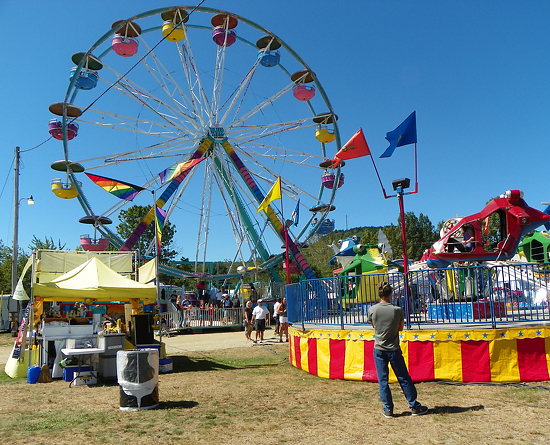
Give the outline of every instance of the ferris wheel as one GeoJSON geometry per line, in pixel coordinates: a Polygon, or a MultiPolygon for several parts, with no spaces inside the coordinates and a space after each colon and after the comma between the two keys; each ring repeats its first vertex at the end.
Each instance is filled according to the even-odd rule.
{"type": "Polygon", "coordinates": [[[282,260],[281,243],[285,242],[284,232],[293,209],[299,208],[299,223],[288,229],[288,250],[307,277],[314,276],[300,251],[334,208],[336,192],[343,182],[343,173],[329,161],[340,148],[337,118],[315,72],[280,38],[266,29],[238,15],[210,8],[181,6],[150,11],[114,23],[87,51],[72,56],[74,66],[68,74],[69,85],[63,101],[50,105],[50,111],[56,116],[49,122],[49,132],[63,144],[63,160],[52,164],[53,169],[66,171],[66,183],[58,180],[53,191],[60,197],[77,199],[85,213],[84,222],[90,222],[120,250],[131,250],[136,239],[151,220],[142,222],[129,240],[121,240],[108,225],[121,210],[135,204],[153,206],[152,190],[158,206],[163,208],[169,221],[175,225],[182,254],[194,262],[197,275],[204,272],[208,261],[231,260],[234,273],[239,266],[269,268],[282,260]],[[110,197],[82,176],[83,172],[135,184],[146,189],[130,202],[110,197]],[[271,202],[268,211],[257,212],[258,207],[279,176],[282,184],[282,200],[271,202]],[[232,258],[218,256],[232,243],[232,258]]]}

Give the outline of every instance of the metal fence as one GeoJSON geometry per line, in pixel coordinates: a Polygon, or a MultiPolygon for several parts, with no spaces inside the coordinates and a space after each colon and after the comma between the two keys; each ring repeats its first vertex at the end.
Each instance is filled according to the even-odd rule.
{"type": "Polygon", "coordinates": [[[500,323],[537,321],[550,320],[549,306],[550,264],[518,264],[511,265],[492,265],[438,269],[411,270],[407,275],[407,294],[405,290],[405,276],[401,273],[370,274],[310,280],[286,286],[289,322],[296,324],[318,324],[343,326],[367,324],[368,307],[378,302],[377,287],[379,282],[388,281],[394,289],[393,304],[404,308],[407,325],[417,324],[421,325],[459,323],[490,323],[493,327],[500,323]]]}
{"type": "Polygon", "coordinates": [[[244,315],[244,310],[242,307],[238,308],[213,308],[201,309],[194,306],[191,310],[165,312],[161,314],[161,326],[168,331],[171,331],[188,328],[218,327],[227,326],[242,326],[244,315]]]}

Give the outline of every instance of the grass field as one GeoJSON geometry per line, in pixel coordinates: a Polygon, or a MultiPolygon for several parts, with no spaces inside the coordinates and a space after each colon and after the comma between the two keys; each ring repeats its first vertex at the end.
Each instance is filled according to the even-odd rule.
{"type": "Polygon", "coordinates": [[[28,385],[25,380],[12,380],[0,372],[0,387],[2,398],[0,405],[0,432],[3,444],[105,444],[110,443],[143,444],[181,444],[194,443],[217,444],[447,444],[536,444],[550,442],[550,426],[548,422],[550,395],[549,382],[530,386],[459,386],[431,382],[418,384],[419,400],[431,409],[427,416],[411,417],[398,386],[392,385],[398,418],[386,419],[382,416],[377,384],[370,383],[319,379],[288,365],[288,343],[173,355],[175,373],[159,376],[160,407],[155,410],[132,412],[119,411],[119,386],[71,387],[61,380],[46,384],[28,385]]]}

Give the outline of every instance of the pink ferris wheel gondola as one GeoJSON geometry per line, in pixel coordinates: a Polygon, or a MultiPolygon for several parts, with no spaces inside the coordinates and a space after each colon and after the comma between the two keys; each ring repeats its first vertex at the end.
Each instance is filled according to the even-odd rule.
{"type": "Polygon", "coordinates": [[[113,23],[112,28],[117,28],[113,37],[111,45],[114,52],[121,57],[130,57],[136,54],[138,50],[138,42],[136,39],[141,33],[141,28],[135,22],[120,20],[113,23]]]}
{"type": "Polygon", "coordinates": [[[301,101],[308,101],[312,99],[315,95],[316,88],[313,85],[305,85],[312,82],[315,80],[315,73],[307,70],[302,70],[295,73],[291,76],[291,80],[297,84],[293,89],[293,94],[295,98],[301,101]]]}
{"type": "Polygon", "coordinates": [[[212,35],[213,41],[219,46],[223,46],[228,47],[234,44],[237,38],[236,36],[236,32],[234,29],[238,24],[238,20],[232,16],[223,14],[218,14],[211,19],[211,22],[214,27],[212,35]]]}

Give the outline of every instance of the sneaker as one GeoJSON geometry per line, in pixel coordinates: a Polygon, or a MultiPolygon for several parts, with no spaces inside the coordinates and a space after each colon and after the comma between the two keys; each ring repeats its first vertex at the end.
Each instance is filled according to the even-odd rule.
{"type": "Polygon", "coordinates": [[[411,415],[414,416],[427,414],[428,410],[428,407],[420,405],[419,405],[416,407],[411,409],[411,415]]]}
{"type": "Polygon", "coordinates": [[[394,417],[393,410],[389,410],[385,409],[383,411],[383,416],[386,418],[390,418],[394,417]]]}
{"type": "Polygon", "coordinates": [[[280,338],[279,341],[282,342],[283,342],[282,338],[280,338]]]}

